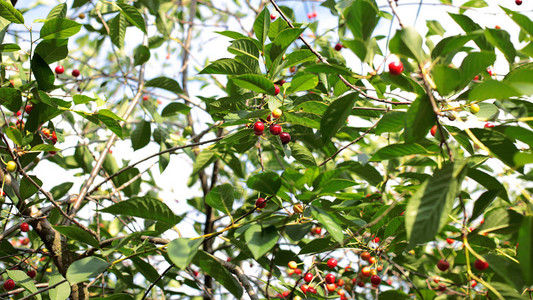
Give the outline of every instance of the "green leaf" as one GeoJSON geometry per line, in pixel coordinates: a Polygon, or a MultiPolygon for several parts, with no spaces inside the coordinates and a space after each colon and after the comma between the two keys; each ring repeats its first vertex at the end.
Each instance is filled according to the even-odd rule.
{"type": "MultiPolygon", "coordinates": [[[[50,300],[66,300],[70,296],[71,290],[70,286],[68,281],[65,281],[65,282],[50,290],[49,293],[50,300]]],[[[49,286],[53,286],[54,285],[65,280],[66,279],[62,276],[58,274],[54,275],[49,276],[49,286]]]]}
{"type": "MultiPolygon", "coordinates": [[[[34,53],[34,55],[31,61],[31,65],[32,71],[36,79],[39,89],[43,91],[47,91],[51,90],[55,88],[54,83],[55,78],[54,74],[46,62],[38,53],[34,53]]],[[[58,20],[57,18],[52,20],[58,20]]]]}
{"type": "Polygon", "coordinates": [[[178,95],[183,94],[183,91],[180,86],[178,82],[173,79],[166,77],[158,77],[150,80],[145,83],[146,88],[147,87],[151,87],[160,88],[174,93],[178,95]]]}
{"type": "Polygon", "coordinates": [[[88,281],[90,278],[95,277],[105,271],[110,264],[106,261],[102,259],[97,257],[91,256],[75,261],[71,264],[67,270],[66,277],[70,284],[73,285],[80,282],[88,281]]]}
{"type": "Polygon", "coordinates": [[[141,65],[145,63],[149,60],[151,56],[150,51],[147,47],[143,45],[139,45],[134,51],[134,66],[141,65]]]}
{"type": "Polygon", "coordinates": [[[505,187],[497,178],[478,169],[472,168],[468,168],[468,177],[474,180],[480,184],[488,190],[494,190],[499,192],[498,196],[502,198],[507,201],[509,201],[507,191],[505,187]]]}
{"type": "Polygon", "coordinates": [[[255,35],[258,39],[260,41],[261,45],[264,45],[267,37],[270,26],[270,13],[267,7],[265,6],[263,10],[259,14],[254,22],[253,28],[254,30],[255,35]]]}
{"type": "Polygon", "coordinates": [[[513,210],[502,207],[498,207],[485,213],[484,217],[485,221],[479,228],[479,234],[491,233],[510,234],[517,232],[519,229],[523,219],[523,215],[513,210]]]}
{"type": "Polygon", "coordinates": [[[215,61],[210,64],[202,70],[199,74],[218,74],[233,75],[237,75],[248,74],[253,73],[248,67],[234,59],[224,58],[215,61]]]}
{"type": "Polygon", "coordinates": [[[470,33],[466,35],[456,35],[447,37],[442,39],[438,43],[433,49],[430,56],[434,59],[441,57],[458,50],[462,47],[468,42],[478,36],[481,36],[481,34],[470,33]]]}
{"type": "Polygon", "coordinates": [[[213,162],[215,157],[215,153],[213,151],[205,150],[204,150],[197,155],[196,159],[193,164],[193,168],[192,175],[194,175],[205,168],[211,163],[213,162]]]}
{"type": "Polygon", "coordinates": [[[67,7],[66,3],[63,3],[59,4],[53,8],[52,9],[47,16],[47,20],[55,18],[65,18],[66,16],[67,11],[67,7]]]}
{"type": "Polygon", "coordinates": [[[131,139],[132,147],[135,151],[136,150],[140,149],[146,146],[150,142],[151,132],[151,124],[149,121],[141,120],[140,121],[132,132],[131,135],[131,139]]]}
{"type": "Polygon", "coordinates": [[[316,60],[316,56],[309,50],[305,49],[301,50],[297,50],[290,53],[286,55],[286,59],[284,61],[284,68],[290,68],[290,67],[302,64],[306,62],[314,61],[316,60]]]}
{"type": "Polygon", "coordinates": [[[175,264],[178,269],[183,270],[190,264],[197,253],[204,239],[203,238],[195,239],[181,238],[177,238],[170,242],[167,247],[167,253],[172,262],[175,264]]]}
{"type": "Polygon", "coordinates": [[[427,55],[424,51],[422,38],[415,28],[411,27],[405,27],[404,29],[398,30],[394,37],[390,41],[389,47],[392,52],[400,55],[415,59],[419,64],[423,64],[427,58],[427,55]]]}
{"type": "Polygon", "coordinates": [[[468,54],[463,60],[459,68],[460,72],[461,83],[458,87],[461,89],[467,86],[473,79],[477,75],[485,71],[489,66],[493,65],[496,59],[496,54],[493,52],[484,51],[480,52],[473,52],[468,54]]]}
{"type": "Polygon", "coordinates": [[[313,74],[308,74],[299,72],[294,76],[286,93],[289,94],[296,93],[296,92],[309,90],[313,88],[317,85],[319,81],[318,76],[317,76],[313,74]]]}
{"type": "Polygon", "coordinates": [[[413,143],[419,141],[425,137],[430,129],[435,123],[436,119],[435,113],[432,107],[429,97],[425,95],[418,98],[413,102],[409,108],[405,117],[405,128],[404,137],[406,143],[413,143]]]}
{"type": "Polygon", "coordinates": [[[482,103],[478,103],[478,104],[480,108],[479,112],[474,115],[480,120],[484,121],[493,120],[497,118],[499,114],[499,110],[497,106],[491,103],[487,103],[481,102],[482,103]]]}
{"type": "Polygon", "coordinates": [[[276,62],[276,59],[280,59],[287,49],[295,40],[299,38],[302,33],[306,28],[289,28],[281,31],[276,37],[274,41],[270,50],[269,56],[272,62],[276,62]]]}
{"type": "Polygon", "coordinates": [[[14,8],[10,1],[0,1],[0,16],[11,22],[19,24],[24,24],[24,19],[22,15],[18,10],[14,8]]]}
{"type": "Polygon", "coordinates": [[[0,52],[13,52],[17,51],[21,49],[19,45],[17,44],[8,43],[6,44],[1,44],[0,47],[0,52]]]}
{"type": "Polygon", "coordinates": [[[448,215],[451,211],[455,199],[460,189],[462,181],[466,172],[466,161],[461,162],[447,163],[440,169],[435,170],[433,176],[422,184],[416,193],[410,198],[405,211],[405,224],[410,247],[433,240],[439,231],[448,222],[448,215]]]}
{"type": "Polygon", "coordinates": [[[75,105],[84,104],[89,103],[93,101],[96,101],[96,99],[89,97],[85,95],[78,94],[73,96],[73,101],[75,105]]]}
{"type": "Polygon", "coordinates": [[[128,5],[122,2],[115,3],[119,6],[121,14],[132,24],[138,28],[143,32],[146,34],[147,32],[146,33],[145,21],[141,14],[134,6],[128,5]]]}
{"type": "MultiPolygon", "coordinates": [[[[519,293],[516,290],[516,289],[508,284],[494,281],[491,281],[490,283],[492,287],[496,289],[502,297],[499,299],[512,300],[527,300],[528,298],[527,296],[523,296],[519,293]]],[[[493,290],[488,290],[488,295],[487,297],[491,299],[497,299],[500,298],[491,291],[493,290]]]]}
{"type": "Polygon", "coordinates": [[[232,184],[224,184],[214,187],[207,195],[205,201],[208,205],[228,215],[231,215],[234,198],[234,192],[232,184]]]}
{"type": "Polygon", "coordinates": [[[104,124],[105,124],[105,126],[119,137],[122,138],[123,136],[123,132],[119,122],[120,118],[110,111],[106,109],[102,109],[97,113],[93,115],[95,117],[104,124]]]}
{"type": "Polygon", "coordinates": [[[82,25],[76,22],[69,19],[61,18],[53,18],[55,19],[50,19],[46,21],[41,29],[40,34],[40,39],[65,39],[70,37],[74,35],[80,31],[82,25]]]}
{"type": "Polygon", "coordinates": [[[88,244],[96,248],[100,248],[99,242],[89,233],[82,229],[77,226],[53,226],[58,232],[67,237],[85,244],[88,244]]]}
{"type": "Polygon", "coordinates": [[[516,55],[516,51],[513,44],[510,39],[510,35],[507,31],[498,29],[487,28],[485,31],[485,36],[487,40],[502,52],[509,63],[513,65],[516,55]]]}
{"type": "Polygon", "coordinates": [[[17,89],[8,87],[2,87],[4,88],[0,88],[0,104],[8,108],[10,111],[15,112],[19,110],[22,105],[22,96],[21,92],[17,89]]]}
{"type": "Polygon", "coordinates": [[[228,52],[229,52],[236,55],[242,55],[242,56],[250,58],[255,61],[259,60],[259,50],[256,45],[252,40],[248,38],[243,38],[245,39],[239,39],[232,42],[232,43],[228,48],[228,52]]]}
{"type": "MultiPolygon", "coordinates": [[[[471,18],[464,14],[458,14],[448,13],[453,20],[467,33],[478,32],[482,32],[483,28],[471,19],[471,18]]],[[[474,40],[475,42],[481,50],[492,51],[495,49],[487,40],[484,35],[478,35],[474,40]]]]}
{"type": "Polygon", "coordinates": [[[31,293],[37,293],[37,294],[36,297],[38,299],[42,299],[40,294],[36,292],[38,291],[33,280],[24,272],[20,270],[6,270],[8,276],[18,284],[20,285],[26,290],[31,293]]]}
{"type": "Polygon", "coordinates": [[[279,235],[275,227],[271,226],[264,228],[260,225],[256,224],[252,224],[245,232],[244,235],[246,242],[247,246],[255,259],[259,259],[274,247],[279,239],[279,235]]]}
{"type": "Polygon", "coordinates": [[[308,72],[320,74],[321,73],[338,75],[338,74],[347,76],[351,76],[352,72],[348,69],[345,67],[336,65],[318,64],[312,64],[306,66],[305,71],[308,72]]]}
{"type": "MultiPolygon", "coordinates": [[[[23,201],[24,200],[25,200],[37,193],[38,189],[35,185],[32,184],[28,178],[24,177],[20,182],[20,195],[23,201]]],[[[37,178],[36,176],[32,175],[28,176],[36,183],[40,186],[44,185],[43,184],[42,181],[37,178]]]]}
{"type": "Polygon", "coordinates": [[[476,137],[480,141],[499,159],[506,164],[511,167],[515,167],[514,157],[519,151],[512,141],[507,137],[503,134],[494,130],[486,130],[478,128],[475,128],[470,130],[476,137]]]}
{"type": "Polygon", "coordinates": [[[124,45],[124,41],[126,29],[127,27],[127,23],[126,19],[123,14],[118,14],[108,22],[110,31],[109,34],[112,43],[120,49],[122,49],[124,45]]]}
{"type": "Polygon", "coordinates": [[[186,115],[190,112],[191,108],[187,105],[182,103],[177,102],[173,102],[169,104],[162,110],[161,115],[163,117],[167,117],[174,116],[179,114],[183,114],[186,115]]]}
{"type": "Polygon", "coordinates": [[[337,242],[342,244],[344,239],[344,235],[342,229],[335,219],[327,212],[316,206],[311,206],[311,212],[314,219],[318,220],[318,222],[324,226],[331,235],[337,242]]]}
{"type": "Polygon", "coordinates": [[[444,65],[437,65],[432,68],[431,72],[432,72],[433,79],[437,87],[437,91],[438,91],[440,95],[448,95],[452,92],[456,90],[458,86],[461,82],[461,72],[457,69],[444,65]]]}
{"type": "MultiPolygon", "coordinates": [[[[400,290],[388,290],[379,293],[379,299],[382,300],[404,300],[411,299],[411,297],[400,290]]],[[[423,299],[433,299],[429,297],[425,298],[423,299]]]]}
{"type": "Polygon", "coordinates": [[[312,153],[308,148],[297,143],[292,143],[291,146],[291,153],[294,158],[303,165],[306,166],[315,166],[317,165],[315,159],[312,154],[312,153]]]}
{"type": "Polygon", "coordinates": [[[274,95],[275,91],[274,84],[270,80],[263,76],[259,75],[248,74],[246,75],[242,75],[233,77],[233,82],[238,86],[242,88],[250,90],[254,92],[263,93],[274,95]]]}
{"type": "Polygon", "coordinates": [[[140,197],[131,198],[127,200],[119,202],[101,210],[103,212],[114,214],[124,215],[142,218],[144,219],[153,220],[164,222],[170,225],[175,225],[179,220],[179,219],[166,204],[159,199],[148,196],[140,197]]]}
{"type": "Polygon", "coordinates": [[[533,285],[533,238],[531,234],[533,231],[533,216],[528,216],[523,218],[519,233],[517,255],[518,259],[520,263],[519,264],[522,270],[523,279],[528,286],[533,285]]]}
{"type": "Polygon", "coordinates": [[[518,89],[505,82],[500,81],[496,80],[487,80],[482,83],[475,86],[468,95],[468,99],[474,101],[479,101],[489,99],[507,99],[511,97],[521,96],[522,94],[518,89]]]}
{"type": "Polygon", "coordinates": [[[276,195],[281,186],[281,178],[277,173],[270,171],[260,173],[256,174],[248,178],[247,183],[248,187],[257,191],[270,195],[276,195]]]}
{"type": "Polygon", "coordinates": [[[196,255],[193,261],[195,265],[199,266],[202,271],[211,276],[220,284],[225,287],[228,291],[234,295],[235,299],[242,299],[243,293],[243,289],[241,285],[229,272],[220,262],[219,260],[212,255],[203,251],[199,251],[196,255]]]}
{"type": "Polygon", "coordinates": [[[399,132],[404,128],[406,113],[402,111],[391,111],[384,114],[377,125],[374,131],[375,135],[380,135],[386,132],[399,132]]]}
{"type": "Polygon", "coordinates": [[[350,93],[341,98],[339,98],[331,103],[324,114],[321,120],[320,125],[320,129],[322,136],[322,141],[326,142],[331,140],[331,139],[338,131],[341,128],[346,124],[347,117],[349,116],[353,106],[356,100],[357,93],[350,93]]]}
{"type": "Polygon", "coordinates": [[[37,45],[35,49],[35,53],[39,54],[44,61],[49,64],[63,59],[67,57],[68,53],[68,39],[49,39],[47,40],[43,40],[37,45]]]}
{"type": "Polygon", "coordinates": [[[376,161],[387,160],[393,158],[401,157],[416,154],[428,154],[428,151],[422,146],[418,144],[410,143],[412,144],[397,143],[399,144],[392,144],[384,147],[380,149],[371,157],[370,161],[376,161]]]}
{"type": "Polygon", "coordinates": [[[379,20],[378,11],[372,2],[368,1],[360,0],[355,0],[349,8],[345,10],[345,17],[346,23],[355,38],[359,38],[366,41],[370,38],[379,20]]]}

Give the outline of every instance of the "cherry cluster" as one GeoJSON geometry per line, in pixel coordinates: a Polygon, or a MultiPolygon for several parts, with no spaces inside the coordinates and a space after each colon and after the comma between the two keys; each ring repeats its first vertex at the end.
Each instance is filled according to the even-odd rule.
{"type": "MultiPolygon", "coordinates": [[[[280,118],[283,112],[279,109],[274,109],[267,119],[267,124],[270,124],[269,130],[272,135],[276,135],[280,137],[282,144],[286,144],[291,141],[291,137],[289,133],[283,131],[282,126],[273,122],[272,119],[276,120],[280,118]]],[[[254,134],[260,136],[264,134],[265,124],[263,120],[253,123],[254,134]]]]}

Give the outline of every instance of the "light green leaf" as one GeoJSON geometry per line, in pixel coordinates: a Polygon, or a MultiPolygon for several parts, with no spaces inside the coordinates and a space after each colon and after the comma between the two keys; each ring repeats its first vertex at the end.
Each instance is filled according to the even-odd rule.
{"type": "Polygon", "coordinates": [[[231,215],[234,198],[234,192],[233,188],[231,184],[224,184],[215,187],[208,193],[205,200],[207,204],[216,209],[228,215],[231,215]]]}
{"type": "Polygon", "coordinates": [[[244,235],[246,242],[247,246],[256,260],[260,258],[275,246],[279,238],[279,234],[274,226],[270,226],[262,229],[262,226],[257,224],[252,224],[246,231],[244,235]]]}
{"type": "Polygon", "coordinates": [[[312,153],[308,148],[297,143],[292,143],[291,145],[291,149],[292,155],[295,159],[303,165],[306,166],[316,166],[316,162],[314,157],[313,157],[312,153]]]}
{"type": "Polygon", "coordinates": [[[401,157],[416,154],[428,154],[428,152],[423,146],[414,143],[410,144],[397,143],[399,144],[392,144],[384,147],[378,150],[372,157],[369,161],[376,161],[387,160],[393,158],[401,157]]]}
{"type": "Polygon", "coordinates": [[[236,299],[242,299],[243,293],[243,289],[241,285],[229,272],[220,262],[219,260],[212,255],[203,251],[199,251],[196,255],[193,261],[195,265],[199,266],[201,270],[213,277],[216,281],[218,283],[225,287],[236,299]]]}
{"type": "Polygon", "coordinates": [[[46,21],[41,29],[40,34],[40,39],[65,39],[70,37],[74,35],[80,31],[82,25],[76,22],[69,19],[61,18],[55,18],[46,21]]]}
{"type": "Polygon", "coordinates": [[[194,240],[186,238],[177,238],[170,242],[167,247],[167,253],[172,262],[181,270],[185,269],[191,262],[195,256],[203,242],[203,238],[196,239],[194,240]]]}
{"type": "MultiPolygon", "coordinates": [[[[50,290],[49,293],[50,300],[66,300],[70,296],[71,290],[70,286],[68,281],[65,281],[65,282],[50,290]]],[[[66,279],[62,276],[58,274],[49,277],[49,285],[52,286],[61,282],[65,280],[66,279]]]]}
{"type": "Polygon", "coordinates": [[[533,285],[533,238],[531,234],[533,231],[533,216],[529,216],[522,219],[522,224],[519,231],[518,246],[517,253],[519,264],[522,270],[523,278],[527,285],[533,285]]]}
{"type": "MultiPolygon", "coordinates": [[[[33,294],[33,293],[37,293],[37,288],[35,285],[34,281],[24,272],[20,270],[6,270],[8,276],[18,284],[22,286],[24,289],[33,294]]],[[[38,299],[42,299],[40,294],[37,294],[36,297],[38,299]]]]}
{"type": "Polygon", "coordinates": [[[344,239],[344,235],[340,226],[335,219],[332,218],[329,213],[316,206],[311,206],[311,212],[314,218],[324,226],[331,235],[338,243],[342,243],[344,239]]]}
{"type": "Polygon", "coordinates": [[[67,11],[67,7],[66,3],[61,3],[54,7],[49,13],[47,17],[47,20],[55,18],[65,18],[66,16],[67,11]]]}
{"type": "Polygon", "coordinates": [[[264,76],[260,75],[246,74],[248,75],[242,75],[234,77],[233,80],[234,83],[242,88],[251,90],[252,91],[260,93],[266,93],[271,95],[275,94],[274,84],[264,76]]]}
{"type": "Polygon", "coordinates": [[[301,91],[305,91],[313,88],[317,85],[319,81],[317,76],[313,74],[309,74],[298,72],[293,78],[288,89],[287,90],[287,94],[290,94],[295,93],[301,91]]]}
{"type": "Polygon", "coordinates": [[[267,37],[270,26],[270,13],[267,7],[265,6],[263,10],[259,14],[254,22],[253,28],[256,36],[262,45],[264,45],[267,37]]]}
{"type": "Polygon", "coordinates": [[[144,19],[141,14],[135,7],[121,2],[119,2],[115,3],[119,6],[121,12],[128,21],[139,29],[146,34],[146,30],[145,23],[144,19]]]}
{"type": "Polygon", "coordinates": [[[170,225],[175,225],[179,220],[179,219],[166,204],[159,199],[148,196],[143,197],[137,197],[119,202],[101,210],[103,212],[112,214],[125,215],[164,222],[170,225]]]}
{"type": "Polygon", "coordinates": [[[0,16],[11,22],[19,24],[24,24],[24,19],[22,15],[18,10],[14,8],[10,1],[7,1],[3,0],[5,1],[0,1],[0,16]]]}
{"type": "Polygon", "coordinates": [[[215,61],[210,64],[202,70],[199,74],[218,74],[233,75],[237,75],[248,74],[253,73],[248,67],[234,59],[224,58],[215,61]]]}
{"type": "Polygon", "coordinates": [[[125,16],[122,14],[118,14],[108,22],[109,27],[110,31],[109,35],[112,42],[112,43],[120,49],[122,49],[124,45],[124,42],[125,34],[127,26],[127,22],[125,16]]]}
{"type": "Polygon", "coordinates": [[[100,258],[93,256],[74,261],[67,270],[66,277],[70,284],[73,285],[77,283],[87,281],[91,278],[95,277],[105,271],[110,264],[110,263],[100,258]]]}

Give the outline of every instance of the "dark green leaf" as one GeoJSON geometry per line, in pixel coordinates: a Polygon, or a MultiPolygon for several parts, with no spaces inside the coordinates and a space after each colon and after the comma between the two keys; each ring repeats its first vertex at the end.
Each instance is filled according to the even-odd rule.
{"type": "Polygon", "coordinates": [[[255,259],[257,260],[273,248],[276,244],[279,238],[279,235],[275,227],[272,226],[264,228],[260,225],[254,224],[248,228],[244,234],[247,246],[255,259]]]}
{"type": "Polygon", "coordinates": [[[150,142],[151,132],[151,123],[147,121],[143,120],[141,120],[136,126],[134,130],[133,130],[131,134],[131,139],[132,147],[135,151],[136,150],[140,149],[146,146],[150,142]]]}
{"type": "Polygon", "coordinates": [[[525,283],[529,286],[533,284],[533,238],[531,234],[533,231],[533,216],[523,217],[521,228],[520,226],[518,244],[517,254],[520,265],[525,283]]]}
{"type": "Polygon", "coordinates": [[[510,35],[507,31],[498,29],[487,28],[485,31],[485,35],[486,39],[503,53],[509,63],[513,65],[516,55],[516,51],[513,44],[510,39],[510,35]]]}
{"type": "Polygon", "coordinates": [[[418,141],[424,138],[427,134],[430,129],[435,123],[436,120],[435,113],[429,98],[425,95],[418,98],[413,102],[409,108],[405,117],[405,130],[404,135],[406,143],[413,143],[418,141]]]}
{"type": "Polygon", "coordinates": [[[274,95],[275,91],[274,84],[264,76],[260,75],[246,74],[248,75],[243,75],[237,76],[233,78],[233,82],[240,87],[246,89],[250,90],[254,92],[263,93],[274,95]]]}
{"type": "Polygon", "coordinates": [[[68,53],[68,39],[49,39],[47,40],[43,40],[39,43],[35,49],[35,52],[40,55],[45,62],[49,64],[63,59],[67,57],[68,53]]]}
{"type": "MultiPolygon", "coordinates": [[[[47,91],[51,90],[55,88],[54,83],[55,78],[54,74],[46,62],[38,53],[34,53],[34,55],[31,61],[31,65],[32,71],[36,79],[39,89],[43,91],[47,91]]],[[[52,20],[58,20],[57,18],[52,20]]]]}
{"type": "Polygon", "coordinates": [[[243,295],[243,289],[241,285],[229,272],[220,262],[219,259],[215,258],[214,256],[203,251],[199,251],[194,259],[194,264],[200,267],[202,271],[203,271],[213,277],[216,281],[218,283],[225,287],[236,299],[241,299],[243,295]]]}
{"type": "Polygon", "coordinates": [[[379,20],[378,11],[373,2],[360,0],[355,0],[349,8],[345,10],[345,19],[349,29],[352,33],[355,38],[359,38],[363,40],[368,40],[375,28],[379,20]]]}
{"type": "Polygon", "coordinates": [[[356,99],[356,93],[350,93],[343,97],[336,100],[330,104],[321,120],[320,125],[320,129],[322,136],[322,140],[325,142],[330,141],[332,137],[336,134],[339,129],[343,127],[346,123],[347,118],[351,111],[356,99]]]}
{"type": "Polygon", "coordinates": [[[292,145],[291,143],[291,152],[293,157],[304,166],[316,166],[316,162],[313,156],[311,151],[304,146],[301,145],[297,143],[293,143],[292,145]]]}
{"type": "Polygon", "coordinates": [[[118,2],[116,3],[119,7],[121,12],[128,21],[139,29],[146,34],[146,30],[145,23],[144,19],[141,14],[134,6],[128,5],[122,2],[118,2]]]}
{"type": "Polygon", "coordinates": [[[175,225],[179,219],[166,204],[159,199],[148,196],[140,197],[132,198],[119,202],[101,210],[103,212],[130,216],[165,222],[170,225],[175,225]]]}
{"type": "Polygon", "coordinates": [[[120,49],[122,49],[124,45],[124,41],[126,29],[127,27],[127,23],[126,19],[123,14],[118,14],[108,22],[110,31],[109,35],[111,39],[112,43],[120,49]]]}
{"type": "Polygon", "coordinates": [[[55,229],[60,233],[70,239],[78,241],[85,244],[88,244],[96,248],[100,247],[99,243],[91,234],[77,226],[54,226],[54,230],[55,229]]]}
{"type": "Polygon", "coordinates": [[[24,24],[24,19],[22,15],[18,10],[14,8],[10,1],[0,1],[0,16],[11,22],[19,24],[24,24]]]}
{"type": "Polygon", "coordinates": [[[166,77],[158,77],[150,80],[145,83],[146,88],[147,87],[151,87],[160,88],[174,93],[178,95],[182,94],[183,92],[178,82],[173,79],[166,77]]]}
{"type": "MultiPolygon", "coordinates": [[[[34,184],[32,184],[28,178],[24,177],[20,182],[20,195],[23,201],[24,200],[25,200],[37,193],[38,189],[34,184]]],[[[40,186],[42,186],[43,185],[42,181],[37,178],[36,176],[30,175],[29,177],[36,183],[40,186]]]]}
{"type": "Polygon", "coordinates": [[[276,195],[276,194],[281,186],[281,180],[280,176],[276,173],[271,171],[267,171],[265,172],[256,174],[248,178],[247,183],[248,187],[257,191],[270,195],[276,195]]]}
{"type": "Polygon", "coordinates": [[[267,37],[270,26],[270,13],[267,7],[265,6],[263,10],[259,14],[256,19],[253,26],[254,32],[259,41],[260,41],[261,45],[264,45],[267,37]]]}
{"type": "Polygon", "coordinates": [[[21,93],[18,89],[7,87],[2,87],[4,88],[0,88],[0,104],[8,108],[10,111],[15,112],[19,110],[22,104],[22,97],[21,93]]]}
{"type": "Polygon", "coordinates": [[[187,115],[190,111],[191,109],[188,105],[181,103],[175,102],[173,102],[169,104],[162,110],[161,115],[163,117],[168,117],[176,115],[181,114],[187,115]]]}
{"type": "Polygon", "coordinates": [[[61,3],[54,7],[49,13],[47,17],[47,20],[55,18],[65,18],[66,16],[67,11],[67,7],[66,3],[61,3]]]}
{"type": "Polygon", "coordinates": [[[205,202],[212,207],[228,215],[231,215],[233,205],[234,197],[234,192],[233,188],[231,184],[225,184],[214,187],[206,196],[205,202]]]}
{"type": "Polygon", "coordinates": [[[404,144],[400,143],[398,144],[392,144],[384,147],[378,150],[372,157],[369,161],[376,161],[387,160],[393,158],[416,154],[426,154],[429,152],[425,148],[418,144],[404,144]]]}
{"type": "Polygon", "coordinates": [[[139,45],[134,51],[134,64],[135,66],[144,64],[145,63],[150,59],[151,53],[150,55],[150,51],[147,46],[141,45],[139,45]]]}
{"type": "Polygon", "coordinates": [[[216,74],[237,75],[248,74],[253,73],[248,67],[234,59],[223,58],[213,62],[202,70],[199,74],[216,74]]]}

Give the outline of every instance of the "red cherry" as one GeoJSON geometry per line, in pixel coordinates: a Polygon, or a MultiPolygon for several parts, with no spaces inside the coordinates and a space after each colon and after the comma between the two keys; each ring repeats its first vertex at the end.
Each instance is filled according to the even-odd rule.
{"type": "Polygon", "coordinates": [[[337,260],[333,258],[330,258],[327,262],[327,266],[330,268],[335,268],[337,265],[337,260]]]}
{"type": "Polygon", "coordinates": [[[282,293],[282,297],[286,297],[289,296],[290,292],[289,291],[285,291],[282,293]]]}
{"type": "Polygon", "coordinates": [[[308,283],[310,283],[313,279],[314,275],[313,277],[312,273],[306,273],[304,276],[304,281],[308,283]]]}
{"type": "Polygon", "coordinates": [[[36,275],[36,271],[35,270],[31,270],[26,273],[29,277],[33,279],[36,275]]]}
{"type": "Polygon", "coordinates": [[[447,238],[446,241],[449,245],[451,245],[456,241],[450,238],[447,238]]]}
{"type": "Polygon", "coordinates": [[[22,112],[21,111],[17,111],[16,114],[16,116],[21,116],[22,112]]]}
{"type": "Polygon", "coordinates": [[[318,12],[314,11],[312,13],[313,18],[316,18],[317,17],[317,13],[318,12]]]}
{"type": "Polygon", "coordinates": [[[325,278],[325,282],[329,284],[331,284],[335,283],[335,275],[331,274],[327,274],[325,278]]]}
{"type": "Polygon", "coordinates": [[[494,124],[490,123],[486,123],[484,126],[484,128],[493,128],[494,126],[494,124]]]}
{"type": "Polygon", "coordinates": [[[30,114],[30,113],[33,109],[33,105],[27,105],[25,108],[25,112],[28,114],[30,114]]]}
{"type": "Polygon", "coordinates": [[[397,61],[389,63],[389,73],[394,76],[396,76],[400,75],[403,71],[404,70],[403,63],[400,61],[397,61]]]}
{"type": "Polygon", "coordinates": [[[477,284],[477,282],[476,281],[472,279],[470,283],[471,287],[474,288],[477,284]]]}
{"type": "Polygon", "coordinates": [[[282,127],[278,124],[274,124],[270,126],[269,130],[271,134],[275,135],[279,135],[282,131],[282,127]]]}
{"type": "Polygon", "coordinates": [[[4,282],[3,286],[5,290],[12,290],[15,286],[15,282],[11,279],[9,279],[4,282]]]}
{"type": "Polygon", "coordinates": [[[328,284],[326,285],[326,289],[330,292],[336,291],[335,290],[337,287],[338,286],[334,283],[330,284],[328,284]]]}
{"type": "Polygon", "coordinates": [[[360,257],[361,259],[367,261],[369,260],[371,256],[369,252],[365,251],[360,255],[360,257]]]}
{"type": "Polygon", "coordinates": [[[286,83],[286,80],[282,79],[277,82],[278,85],[282,85],[286,83]]]}
{"type": "Polygon", "coordinates": [[[300,285],[302,286],[300,287],[303,293],[305,294],[307,292],[308,288],[309,288],[307,284],[302,284],[304,285],[300,285]]]}
{"type": "Polygon", "coordinates": [[[270,17],[272,19],[270,20],[275,20],[276,18],[276,16],[273,12],[270,17]]]}
{"type": "Polygon", "coordinates": [[[72,72],[72,76],[77,77],[80,75],[80,71],[78,69],[74,69],[72,72]]]}
{"type": "Polygon", "coordinates": [[[477,259],[474,263],[474,267],[479,270],[482,271],[488,268],[489,267],[489,263],[483,260],[477,259]]]}
{"type": "Polygon", "coordinates": [[[337,283],[338,286],[343,286],[345,283],[343,279],[342,278],[338,280],[337,283]]]}
{"type": "Polygon", "coordinates": [[[26,237],[26,238],[21,239],[20,242],[22,245],[28,245],[30,241],[29,238],[26,237]]]}
{"type": "Polygon", "coordinates": [[[264,130],[264,123],[260,121],[258,121],[254,123],[254,130],[256,133],[256,135],[259,131],[261,134],[264,130]]]}
{"type": "Polygon", "coordinates": [[[360,287],[364,287],[365,283],[364,281],[357,281],[357,285],[360,287]]]}
{"type": "Polygon", "coordinates": [[[491,68],[487,68],[487,72],[491,77],[493,74],[493,72],[491,68]]]}
{"type": "Polygon", "coordinates": [[[361,269],[361,275],[364,277],[368,277],[370,276],[372,271],[370,267],[368,266],[366,266],[361,269]]]}
{"type": "Polygon", "coordinates": [[[308,287],[307,292],[306,290],[306,294],[308,292],[313,294],[317,294],[317,292],[315,288],[313,287],[308,287]]]}
{"type": "Polygon", "coordinates": [[[372,275],[370,279],[371,283],[374,285],[379,285],[381,282],[381,278],[377,275],[372,275]]]}
{"type": "Polygon", "coordinates": [[[474,78],[474,80],[479,80],[479,75],[476,75],[474,78]]]}
{"type": "Polygon", "coordinates": [[[344,46],[340,43],[337,43],[334,48],[336,51],[340,51],[343,47],[344,46]]]}
{"type": "Polygon", "coordinates": [[[275,95],[278,95],[280,93],[280,89],[278,85],[274,84],[275,90],[275,95]]]}
{"type": "Polygon", "coordinates": [[[375,243],[379,243],[380,239],[381,238],[377,237],[373,240],[374,242],[375,243]]]}
{"type": "Polygon", "coordinates": [[[23,222],[20,226],[20,230],[23,232],[28,232],[30,228],[29,229],[29,224],[24,222],[24,224],[23,222]]]}
{"type": "Polygon", "coordinates": [[[495,29],[501,29],[501,26],[497,25],[496,24],[495,29]]]}
{"type": "Polygon", "coordinates": [[[438,287],[438,290],[441,291],[445,291],[446,289],[446,285],[444,283],[440,283],[438,287]]]}
{"type": "Polygon", "coordinates": [[[446,271],[449,267],[449,262],[445,261],[447,260],[441,259],[437,262],[437,265],[438,269],[442,271],[446,271]]]}
{"type": "Polygon", "coordinates": [[[312,13],[308,13],[307,15],[308,19],[312,19],[313,18],[313,14],[312,13]]]}
{"type": "Polygon", "coordinates": [[[149,100],[149,96],[148,95],[144,95],[142,99],[144,100],[142,101],[146,101],[149,100]]]}
{"type": "Polygon", "coordinates": [[[65,70],[63,66],[59,65],[57,67],[56,65],[55,72],[57,74],[63,74],[65,70]]]}
{"type": "Polygon", "coordinates": [[[285,132],[283,132],[279,134],[282,144],[287,144],[291,141],[291,137],[289,133],[285,132]]]}
{"type": "Polygon", "coordinates": [[[265,207],[266,205],[266,201],[265,199],[260,197],[260,198],[257,199],[255,205],[258,209],[261,209],[265,207]]]}
{"type": "Polygon", "coordinates": [[[297,275],[301,275],[302,271],[303,270],[296,268],[298,269],[294,269],[294,273],[297,275]]]}
{"type": "Polygon", "coordinates": [[[435,136],[437,131],[437,127],[438,129],[437,125],[435,125],[431,128],[430,132],[432,136],[435,136]]]}
{"type": "Polygon", "coordinates": [[[515,0],[516,5],[521,5],[522,4],[522,0],[515,0]]]}
{"type": "Polygon", "coordinates": [[[370,264],[374,264],[377,263],[377,258],[372,256],[372,257],[369,258],[368,261],[370,264]]]}

